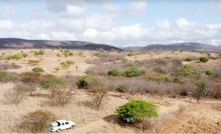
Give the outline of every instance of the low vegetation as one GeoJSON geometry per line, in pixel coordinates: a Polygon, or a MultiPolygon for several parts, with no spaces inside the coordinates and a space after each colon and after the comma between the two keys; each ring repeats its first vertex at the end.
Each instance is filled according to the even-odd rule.
{"type": "Polygon", "coordinates": [[[200,59],[200,63],[201,62],[205,63],[209,61],[209,58],[207,57],[200,57],[199,61],[200,59]]]}
{"type": "Polygon", "coordinates": [[[44,71],[44,69],[40,67],[35,67],[31,70],[34,72],[39,73],[43,73],[44,71]]]}
{"type": "Polygon", "coordinates": [[[122,75],[128,77],[134,77],[142,75],[146,74],[145,73],[145,71],[138,68],[138,67],[132,66],[134,67],[131,67],[124,71],[122,75]]]}
{"type": "Polygon", "coordinates": [[[21,120],[22,120],[21,127],[23,129],[29,132],[37,133],[42,132],[46,132],[48,129],[48,125],[49,127],[50,122],[54,121],[56,118],[55,114],[49,111],[43,110],[35,110],[37,111],[30,112],[23,116],[21,120]]]}
{"type": "Polygon", "coordinates": [[[50,75],[46,76],[42,79],[40,83],[40,87],[44,89],[49,89],[59,85],[60,86],[65,87],[66,86],[66,82],[62,79],[53,75],[50,75]]]}

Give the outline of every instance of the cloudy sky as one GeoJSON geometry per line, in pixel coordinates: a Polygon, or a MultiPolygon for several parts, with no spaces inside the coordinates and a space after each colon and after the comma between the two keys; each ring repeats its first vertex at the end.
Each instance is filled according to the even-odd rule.
{"type": "Polygon", "coordinates": [[[221,45],[221,0],[0,0],[0,38],[15,38],[36,39],[59,40],[73,40],[90,41],[100,43],[105,43],[120,47],[131,46],[144,46],[144,45],[160,43],[164,44],[189,41],[205,43],[215,45],[221,45]]]}

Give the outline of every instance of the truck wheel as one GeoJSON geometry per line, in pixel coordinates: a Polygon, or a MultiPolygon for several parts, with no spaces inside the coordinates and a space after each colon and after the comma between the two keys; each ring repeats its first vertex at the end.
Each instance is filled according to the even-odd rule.
{"type": "Polygon", "coordinates": [[[74,127],[74,125],[72,125],[71,128],[72,130],[74,127]]]}
{"type": "Polygon", "coordinates": [[[59,129],[55,132],[60,132],[62,130],[60,129],[59,129]]]}

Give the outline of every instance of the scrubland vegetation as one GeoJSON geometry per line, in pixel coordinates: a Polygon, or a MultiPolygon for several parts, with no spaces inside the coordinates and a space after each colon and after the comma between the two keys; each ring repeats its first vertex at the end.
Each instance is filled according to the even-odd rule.
{"type": "Polygon", "coordinates": [[[212,53],[209,55],[205,53],[195,52],[175,51],[118,52],[108,51],[85,51],[65,50],[59,49],[55,50],[45,49],[39,50],[25,50],[21,52],[12,49],[13,53],[6,51],[2,52],[0,63],[0,79],[1,85],[0,95],[2,107],[0,111],[0,118],[4,119],[0,128],[0,132],[48,132],[47,128],[50,121],[62,118],[68,118],[76,122],[79,129],[73,130],[73,132],[83,132],[89,128],[91,122],[99,123],[104,123],[100,127],[105,125],[106,131],[102,128],[87,131],[92,132],[192,132],[220,132],[221,116],[219,116],[217,120],[209,122],[210,118],[199,116],[199,121],[195,121],[196,116],[189,120],[185,120],[178,131],[175,127],[161,128],[159,127],[176,121],[174,119],[185,115],[193,109],[202,106],[215,111],[216,115],[221,115],[221,102],[221,62],[220,53],[212,53]],[[210,123],[210,127],[203,127],[200,121],[201,119],[210,123]],[[134,120],[128,125],[124,120],[134,120]],[[4,112],[12,114],[10,119],[9,115],[4,116],[4,112]],[[188,128],[191,123],[193,128],[188,128]],[[81,126],[86,127],[84,131],[81,126]],[[209,103],[202,103],[207,100],[209,103]],[[9,124],[14,120],[15,123],[9,124]],[[107,124],[108,122],[113,124],[107,124]]]}

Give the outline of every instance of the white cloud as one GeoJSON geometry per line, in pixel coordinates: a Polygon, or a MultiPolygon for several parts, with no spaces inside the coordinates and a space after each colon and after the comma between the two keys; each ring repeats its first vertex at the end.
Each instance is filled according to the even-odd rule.
{"type": "Polygon", "coordinates": [[[108,12],[119,12],[121,10],[120,7],[117,6],[109,3],[104,3],[106,4],[102,5],[103,10],[107,11],[108,12]]]}
{"type": "Polygon", "coordinates": [[[180,18],[176,20],[176,25],[181,28],[185,28],[184,27],[189,25],[189,22],[184,18],[180,18]]]}
{"type": "Polygon", "coordinates": [[[70,33],[65,31],[61,31],[57,32],[51,32],[50,34],[52,39],[61,40],[76,40],[77,39],[74,33],[70,33]]]}
{"type": "Polygon", "coordinates": [[[9,30],[13,28],[13,22],[12,24],[11,20],[0,20],[0,30],[9,30]]]}
{"type": "Polygon", "coordinates": [[[147,9],[147,2],[144,0],[135,0],[131,2],[130,2],[128,6],[127,7],[127,12],[128,12],[132,15],[138,15],[144,13],[147,9]]]}
{"type": "Polygon", "coordinates": [[[67,5],[66,9],[66,13],[71,16],[81,16],[85,14],[86,12],[85,8],[80,6],[72,5],[67,5]]]}
{"type": "MultiPolygon", "coordinates": [[[[147,2],[142,0],[136,1],[132,1],[129,5],[120,7],[106,1],[99,4],[98,11],[94,10],[92,12],[84,6],[85,0],[67,0],[65,3],[58,0],[55,2],[51,2],[48,0],[43,0],[48,2],[49,10],[45,10],[41,12],[36,16],[33,15],[33,19],[25,21],[13,21],[14,19],[6,18],[8,19],[0,19],[0,37],[15,37],[31,39],[41,39],[64,40],[80,40],[112,44],[119,47],[128,46],[146,45],[156,43],[161,43],[165,44],[169,43],[187,41],[194,41],[216,45],[221,45],[221,23],[209,24],[205,24],[197,22],[192,22],[183,17],[184,18],[178,18],[174,21],[167,19],[157,20],[154,26],[146,26],[145,23],[148,24],[148,22],[143,23],[139,22],[133,23],[129,22],[129,23],[122,22],[121,20],[125,21],[124,16],[136,17],[135,15],[139,15],[143,13],[147,10],[147,2]],[[128,13],[130,14],[123,14],[128,13]]],[[[93,4],[99,1],[92,0],[93,4]]],[[[5,13],[10,14],[10,10],[5,13]]]]}

